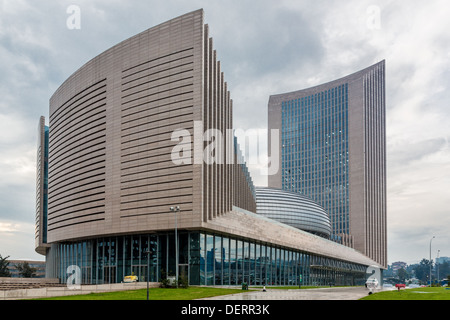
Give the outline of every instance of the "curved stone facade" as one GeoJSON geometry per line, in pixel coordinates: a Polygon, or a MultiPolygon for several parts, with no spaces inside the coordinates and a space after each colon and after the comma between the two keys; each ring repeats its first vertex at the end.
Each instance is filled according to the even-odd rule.
{"type": "MultiPolygon", "coordinates": [[[[172,228],[175,219],[169,208],[174,205],[182,207],[177,222],[180,228],[193,228],[232,209],[233,200],[231,184],[242,178],[229,164],[217,163],[206,165],[194,161],[197,154],[201,154],[208,142],[199,140],[196,130],[203,132],[211,128],[225,132],[232,129],[232,103],[216,52],[208,35],[208,26],[203,23],[203,10],[197,10],[154,27],[118,44],[90,61],[67,79],[50,99],[50,149],[48,242],[123,233],[167,230],[172,228]],[[176,164],[172,161],[172,151],[180,142],[171,135],[179,129],[187,130],[193,138],[184,163],[176,164]]],[[[240,205],[254,211],[254,199],[247,197],[246,203],[240,205]]],[[[251,194],[250,188],[244,180],[241,193],[251,194]]],[[[230,148],[222,152],[226,159],[230,158],[230,148]]],[[[229,136],[224,134],[225,143],[229,136]]]]}
{"type": "Polygon", "coordinates": [[[256,213],[266,217],[291,226],[301,230],[315,234],[325,238],[329,238],[331,234],[331,224],[327,213],[321,206],[310,199],[297,193],[271,188],[256,188],[256,200],[257,208],[256,213]]]}

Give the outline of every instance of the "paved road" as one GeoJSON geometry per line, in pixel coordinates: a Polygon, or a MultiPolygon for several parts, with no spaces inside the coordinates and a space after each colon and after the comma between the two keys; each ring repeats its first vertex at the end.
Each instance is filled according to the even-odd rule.
{"type": "Polygon", "coordinates": [[[202,299],[203,300],[357,300],[368,295],[369,291],[363,287],[335,287],[333,288],[305,289],[267,289],[266,293],[261,290],[257,291],[246,291],[242,293],[224,296],[202,299]]]}

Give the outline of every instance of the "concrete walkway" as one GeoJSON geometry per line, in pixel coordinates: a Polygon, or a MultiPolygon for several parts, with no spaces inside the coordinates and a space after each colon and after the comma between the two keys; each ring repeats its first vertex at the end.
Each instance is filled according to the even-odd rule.
{"type": "MultiPolygon", "coordinates": [[[[66,287],[50,287],[35,289],[26,289],[14,290],[0,291],[0,300],[16,300],[27,299],[46,298],[76,295],[84,295],[92,293],[100,293],[120,291],[135,290],[143,289],[147,287],[147,282],[140,282],[136,283],[120,283],[116,284],[94,285],[82,285],[79,289],[73,290],[66,287]]],[[[150,288],[155,288],[159,287],[159,283],[150,283],[150,288]]]]}
{"type": "Polygon", "coordinates": [[[257,291],[246,291],[242,293],[224,296],[215,297],[203,299],[201,300],[357,300],[366,296],[369,294],[369,290],[364,287],[333,287],[331,288],[305,289],[268,289],[264,293],[261,288],[257,291]]]}
{"type": "MultiPolygon", "coordinates": [[[[200,299],[198,300],[357,300],[368,295],[369,291],[363,287],[333,287],[331,288],[305,289],[272,289],[268,288],[264,293],[261,288],[254,291],[243,291],[243,293],[200,299]]],[[[146,288],[146,283],[121,283],[123,284],[95,285],[82,286],[80,290],[70,290],[66,287],[62,287],[0,291],[0,300],[6,300],[29,299],[84,294],[106,292],[143,289],[146,288]]],[[[151,283],[150,287],[155,288],[160,285],[157,283],[151,283]]]]}

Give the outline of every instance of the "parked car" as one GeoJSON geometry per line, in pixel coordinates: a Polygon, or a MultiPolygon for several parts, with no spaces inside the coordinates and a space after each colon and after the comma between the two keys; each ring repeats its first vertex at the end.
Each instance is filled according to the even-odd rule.
{"type": "Polygon", "coordinates": [[[138,277],[133,275],[129,276],[125,276],[123,282],[126,283],[131,283],[138,282],[138,277]]]}

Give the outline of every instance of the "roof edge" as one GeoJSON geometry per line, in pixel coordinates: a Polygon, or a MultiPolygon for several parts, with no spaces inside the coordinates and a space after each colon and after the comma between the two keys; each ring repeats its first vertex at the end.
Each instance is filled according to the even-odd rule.
{"type": "Polygon", "coordinates": [[[285,99],[286,96],[293,96],[301,94],[305,92],[312,91],[321,87],[330,87],[335,86],[341,83],[355,80],[360,78],[364,75],[377,68],[385,66],[385,59],[384,59],[370,66],[343,77],[310,87],[302,89],[284,93],[271,95],[269,97],[269,103],[272,101],[276,101],[281,98],[285,99]]]}

